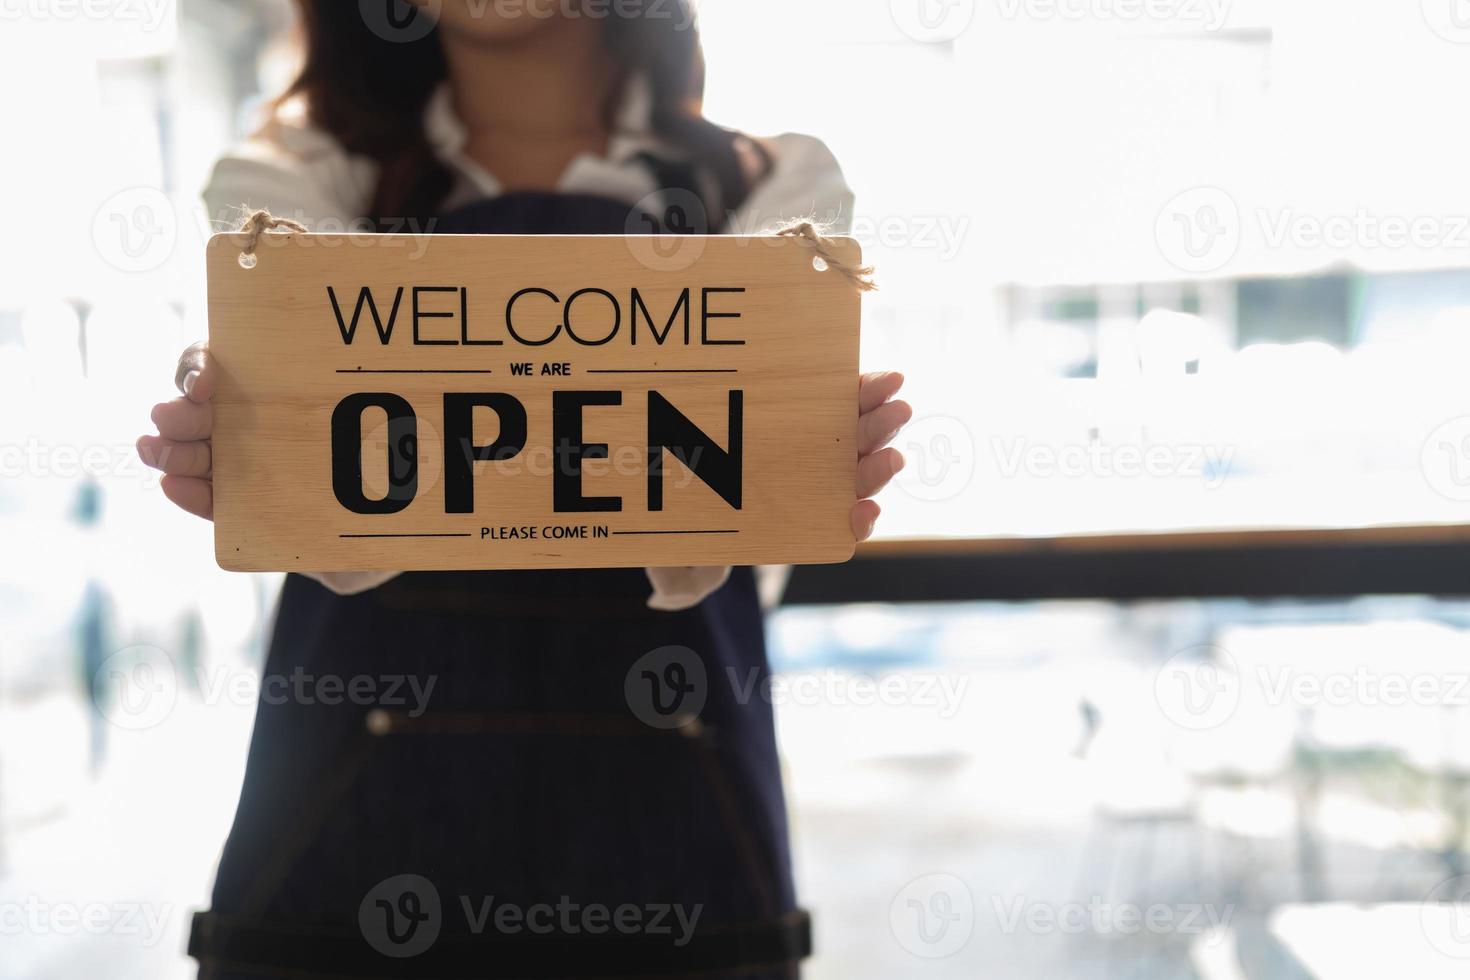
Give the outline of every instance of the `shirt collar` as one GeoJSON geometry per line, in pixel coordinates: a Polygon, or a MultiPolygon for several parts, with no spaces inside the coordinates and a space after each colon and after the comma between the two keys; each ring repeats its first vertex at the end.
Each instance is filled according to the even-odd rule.
{"type": "MultiPolygon", "coordinates": [[[[652,130],[652,91],[646,76],[637,73],[624,84],[606,155],[582,154],[569,165],[558,186],[558,190],[598,192],[634,201],[651,190],[637,161],[639,154],[652,153],[661,156],[677,156],[652,130]]],[[[424,114],[425,134],[435,153],[481,195],[492,196],[501,193],[501,186],[495,177],[466,154],[467,131],[454,110],[452,93],[447,82],[440,85],[427,103],[424,114]]]]}

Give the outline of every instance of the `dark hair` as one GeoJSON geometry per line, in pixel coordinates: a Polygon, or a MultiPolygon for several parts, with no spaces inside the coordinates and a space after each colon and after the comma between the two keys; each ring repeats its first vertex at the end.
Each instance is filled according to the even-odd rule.
{"type": "MultiPolygon", "coordinates": [[[[430,97],[448,75],[437,27],[407,29],[397,37],[368,23],[364,5],[343,0],[299,0],[306,56],[300,73],[283,97],[304,96],[310,120],[333,136],[349,152],[366,156],[379,166],[379,179],[368,214],[373,220],[431,216],[451,188],[451,174],[435,156],[424,132],[421,116],[430,97]]],[[[626,78],[636,71],[646,76],[652,95],[652,126],[655,132],[682,147],[693,163],[712,178],[719,200],[707,203],[711,217],[737,207],[751,189],[735,144],[743,136],[710,123],[701,113],[705,63],[687,0],[620,0],[617,13],[604,11],[604,39],[626,78]]],[[[401,0],[382,0],[386,8],[405,6],[401,0]]]]}

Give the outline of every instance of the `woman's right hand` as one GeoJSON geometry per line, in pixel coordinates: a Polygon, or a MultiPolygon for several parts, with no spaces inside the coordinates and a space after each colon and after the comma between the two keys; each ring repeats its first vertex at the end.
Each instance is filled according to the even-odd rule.
{"type": "Polygon", "coordinates": [[[205,342],[187,348],[179,359],[175,380],[183,396],[154,406],[150,416],[159,434],[141,436],[135,445],[144,464],[164,472],[160,485],[166,497],[182,509],[203,518],[213,520],[212,462],[211,439],[213,424],[213,407],[211,401],[215,386],[215,373],[205,342]]]}

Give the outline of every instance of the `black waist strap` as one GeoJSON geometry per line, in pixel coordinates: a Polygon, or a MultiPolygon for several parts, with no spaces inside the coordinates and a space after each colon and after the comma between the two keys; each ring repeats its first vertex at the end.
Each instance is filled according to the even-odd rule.
{"type": "Polygon", "coordinates": [[[206,912],[195,912],[188,951],[203,967],[224,970],[266,970],[284,977],[303,976],[364,980],[389,977],[417,977],[439,980],[534,978],[602,978],[663,975],[673,977],[794,964],[811,953],[810,918],[805,911],[798,910],[779,919],[697,929],[692,935],[521,933],[443,934],[412,958],[378,953],[359,932],[325,927],[302,927],[253,921],[206,912]]]}

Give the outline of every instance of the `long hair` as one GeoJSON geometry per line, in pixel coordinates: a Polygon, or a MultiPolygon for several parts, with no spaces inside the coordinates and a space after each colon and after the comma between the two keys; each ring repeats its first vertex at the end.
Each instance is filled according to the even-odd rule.
{"type": "MultiPolygon", "coordinates": [[[[283,97],[304,96],[310,120],[335,138],[347,151],[369,158],[378,165],[378,182],[368,214],[371,219],[427,217],[435,213],[451,188],[452,175],[436,157],[423,130],[423,113],[428,100],[448,75],[437,26],[392,37],[367,22],[362,5],[346,0],[298,0],[304,37],[304,62],[300,73],[283,97]]],[[[603,21],[604,40],[625,78],[637,72],[647,79],[652,97],[651,125],[655,133],[681,147],[713,181],[720,200],[711,203],[722,210],[735,209],[751,189],[735,145],[739,135],[707,121],[701,112],[704,77],[703,55],[687,0],[623,0],[618,15],[608,14],[603,21]]],[[[386,8],[407,6],[400,0],[381,0],[386,8]]]]}

